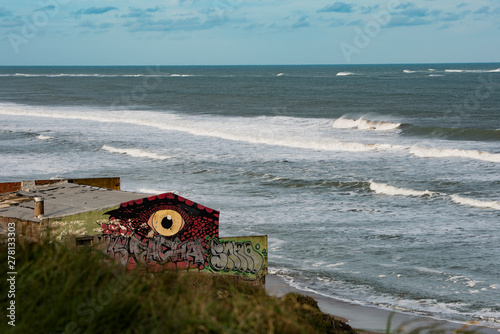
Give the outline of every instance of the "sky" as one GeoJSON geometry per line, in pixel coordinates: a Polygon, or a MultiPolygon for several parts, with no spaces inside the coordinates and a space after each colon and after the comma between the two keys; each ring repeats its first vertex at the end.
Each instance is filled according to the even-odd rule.
{"type": "Polygon", "coordinates": [[[290,64],[355,64],[424,63],[500,62],[500,0],[424,0],[416,1],[394,0],[331,1],[316,0],[303,1],[293,0],[110,0],[1,0],[0,5],[0,65],[253,65],[290,64]]]}

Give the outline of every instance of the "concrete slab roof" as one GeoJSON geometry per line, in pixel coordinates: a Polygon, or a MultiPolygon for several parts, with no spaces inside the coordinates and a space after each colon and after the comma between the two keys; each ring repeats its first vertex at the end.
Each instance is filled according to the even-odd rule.
{"type": "Polygon", "coordinates": [[[36,186],[28,191],[17,191],[4,194],[0,194],[0,217],[4,217],[15,218],[27,221],[39,222],[41,218],[34,218],[34,197],[43,197],[44,201],[44,213],[43,218],[57,218],[106,208],[119,205],[120,203],[151,196],[151,194],[128,192],[66,182],[59,183],[40,186],[36,186]]]}

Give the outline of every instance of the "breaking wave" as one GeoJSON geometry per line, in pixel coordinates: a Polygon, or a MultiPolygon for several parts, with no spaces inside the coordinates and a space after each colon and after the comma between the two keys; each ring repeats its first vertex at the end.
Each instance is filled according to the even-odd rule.
{"type": "Polygon", "coordinates": [[[379,194],[383,194],[391,196],[403,195],[404,196],[416,196],[416,197],[437,195],[437,193],[428,190],[422,191],[392,186],[385,183],[378,183],[371,181],[369,186],[372,191],[379,194]]]}
{"type": "Polygon", "coordinates": [[[472,150],[455,149],[435,148],[425,148],[417,146],[412,146],[410,149],[410,153],[418,157],[427,158],[462,158],[478,160],[486,161],[491,162],[500,162],[500,154],[491,153],[487,152],[472,150]]]}
{"type": "Polygon", "coordinates": [[[474,199],[467,198],[456,195],[449,195],[452,200],[452,201],[458,204],[471,206],[481,208],[500,210],[500,201],[486,201],[474,199]]]}
{"type": "Polygon", "coordinates": [[[225,118],[223,123],[219,120],[207,118],[201,118],[193,119],[175,114],[142,112],[139,118],[136,111],[117,111],[118,117],[113,110],[102,114],[102,111],[76,112],[70,109],[60,108],[56,111],[40,111],[24,105],[22,109],[12,108],[0,109],[0,114],[22,116],[45,117],[63,119],[81,120],[112,124],[116,123],[131,124],[138,126],[145,126],[170,131],[178,131],[191,134],[195,136],[204,136],[248,143],[270,145],[294,148],[327,151],[362,152],[373,151],[400,150],[400,146],[387,144],[372,144],[335,140],[324,140],[324,137],[319,138],[296,135],[295,132],[302,133],[305,125],[313,131],[318,127],[318,121],[297,119],[290,117],[265,117],[257,118],[251,123],[243,123],[237,118],[225,118]],[[266,125],[273,121],[273,126],[269,127],[261,126],[264,118],[266,125]],[[297,122],[301,122],[301,126],[297,129],[297,122]]]}
{"type": "Polygon", "coordinates": [[[276,186],[286,188],[334,188],[341,189],[345,191],[365,191],[369,190],[379,195],[394,196],[422,197],[444,199],[451,199],[455,204],[471,206],[479,208],[500,210],[500,201],[487,201],[467,198],[453,194],[449,194],[427,190],[418,190],[407,188],[392,186],[387,183],[375,182],[373,180],[365,181],[351,181],[329,180],[315,180],[299,179],[283,177],[267,174],[261,174],[247,171],[246,175],[262,179],[263,184],[271,186],[276,186]]]}
{"type": "Polygon", "coordinates": [[[54,139],[54,137],[43,135],[41,135],[41,134],[37,136],[37,139],[42,140],[47,140],[54,139]]]}
{"type": "Polygon", "coordinates": [[[347,128],[356,128],[362,130],[374,130],[381,131],[394,130],[400,128],[402,124],[398,123],[383,121],[373,121],[365,119],[362,116],[358,119],[340,118],[334,121],[332,125],[333,128],[340,128],[338,129],[347,128]]]}
{"type": "Polygon", "coordinates": [[[125,154],[133,157],[144,158],[148,158],[158,160],[165,160],[171,158],[170,156],[163,155],[152,152],[146,151],[146,150],[131,148],[117,148],[110,146],[106,145],[102,145],[102,149],[107,151],[113,153],[125,154]]]}
{"type": "Polygon", "coordinates": [[[377,183],[371,180],[370,181],[369,186],[370,190],[376,193],[391,196],[400,196],[423,197],[429,196],[432,197],[445,198],[449,198],[455,203],[461,205],[465,205],[480,208],[489,209],[500,210],[500,201],[487,201],[468,198],[453,194],[450,195],[442,193],[435,192],[427,190],[424,191],[398,187],[392,186],[386,183],[377,183]]]}
{"type": "Polygon", "coordinates": [[[451,140],[482,141],[500,141],[500,129],[457,128],[427,127],[416,126],[411,124],[405,123],[385,121],[369,120],[362,117],[355,119],[341,117],[333,122],[332,127],[339,129],[348,129],[371,130],[381,131],[394,130],[402,130],[398,133],[405,136],[415,136],[435,139],[435,138],[451,140]]]}
{"type": "MultiPolygon", "coordinates": [[[[235,141],[257,144],[323,151],[358,152],[394,152],[398,154],[405,151],[418,157],[427,158],[441,158],[456,157],[494,162],[500,162],[500,154],[471,150],[436,148],[424,148],[417,146],[408,146],[385,143],[367,143],[352,141],[347,141],[331,138],[329,134],[317,132],[328,129],[330,121],[323,119],[302,119],[290,117],[260,117],[249,119],[243,122],[237,117],[231,118],[193,117],[180,115],[172,113],[161,113],[145,111],[141,111],[139,116],[138,111],[116,110],[100,110],[96,109],[77,111],[71,108],[41,109],[28,106],[12,104],[5,104],[0,106],[0,114],[6,115],[40,117],[61,119],[89,121],[112,125],[118,123],[149,127],[167,131],[178,131],[197,136],[203,136],[235,141]]],[[[335,121],[333,126],[341,128],[351,127],[384,130],[396,129],[403,125],[399,123],[372,121],[368,121],[361,118],[356,120],[342,118],[335,121]]],[[[107,146],[119,153],[157,159],[168,159],[168,156],[161,156],[154,153],[129,149],[125,151],[107,146]]]]}

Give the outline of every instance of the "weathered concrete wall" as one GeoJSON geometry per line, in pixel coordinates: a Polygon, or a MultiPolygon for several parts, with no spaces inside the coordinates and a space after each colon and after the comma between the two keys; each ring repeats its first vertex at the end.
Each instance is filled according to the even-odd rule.
{"type": "Polygon", "coordinates": [[[19,238],[23,238],[27,241],[32,242],[38,242],[46,240],[66,242],[66,237],[71,236],[96,235],[102,234],[102,224],[109,221],[109,215],[106,215],[106,212],[118,208],[118,206],[111,207],[58,218],[42,218],[39,222],[31,221],[27,221],[20,219],[8,217],[0,217],[0,230],[6,230],[8,223],[13,222],[16,224],[16,234],[19,238]]]}
{"type": "Polygon", "coordinates": [[[95,178],[73,179],[68,179],[68,183],[73,183],[98,187],[111,189],[116,190],[120,190],[120,178],[118,177],[108,177],[104,178],[95,178]]]}
{"type": "Polygon", "coordinates": [[[93,211],[90,211],[63,217],[47,219],[48,225],[47,235],[53,240],[60,241],[65,241],[66,237],[72,235],[78,236],[87,235],[98,235],[102,234],[102,224],[106,224],[109,223],[109,216],[107,212],[118,209],[120,206],[112,206],[114,207],[105,208],[93,211]]]}
{"type": "Polygon", "coordinates": [[[98,187],[111,189],[116,190],[120,190],[120,177],[105,177],[103,178],[91,178],[69,179],[39,180],[16,182],[8,182],[0,183],[0,194],[5,193],[23,190],[23,188],[40,186],[59,183],[64,182],[73,183],[98,187]]]}
{"type": "Polygon", "coordinates": [[[20,219],[8,217],[0,217],[0,233],[3,237],[0,237],[0,243],[4,243],[4,238],[8,229],[9,223],[14,223],[16,231],[16,238],[24,240],[30,242],[37,242],[41,240],[41,236],[40,223],[28,222],[20,219]]]}
{"type": "MultiPolygon", "coordinates": [[[[73,233],[80,234],[96,234],[101,233],[101,230],[97,231],[96,221],[103,220],[108,220],[108,216],[103,214],[113,208],[106,208],[106,209],[83,213],[78,215],[52,219],[42,218],[41,220],[34,217],[35,211],[29,219],[20,211],[18,215],[6,214],[6,216],[0,216],[0,240],[4,233],[3,232],[11,221],[16,224],[16,234],[18,238],[22,238],[28,241],[38,242],[45,238],[47,233],[51,233],[57,240],[62,240],[65,235],[69,235],[73,233]]],[[[30,205],[23,202],[33,202],[34,195],[27,196],[20,191],[37,191],[38,187],[55,184],[66,183],[72,183],[116,190],[120,190],[120,177],[106,177],[104,178],[63,179],[51,180],[37,180],[17,182],[8,182],[0,183],[0,209],[12,207],[23,206],[26,208],[30,205]]]]}

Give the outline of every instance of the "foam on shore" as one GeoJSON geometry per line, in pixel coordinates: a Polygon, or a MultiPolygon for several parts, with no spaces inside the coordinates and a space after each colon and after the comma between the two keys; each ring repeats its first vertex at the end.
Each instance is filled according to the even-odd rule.
{"type": "MultiPolygon", "coordinates": [[[[401,326],[419,327],[435,325],[442,329],[447,329],[447,332],[452,332],[464,326],[464,323],[455,322],[438,319],[416,314],[409,314],[397,309],[387,310],[376,307],[367,306],[352,302],[345,301],[317,293],[311,290],[307,291],[290,286],[283,277],[275,274],[267,274],[265,287],[268,294],[277,297],[281,297],[288,293],[298,293],[312,297],[316,300],[321,311],[331,315],[342,321],[346,322],[351,326],[359,330],[378,333],[385,333],[386,331],[388,322],[390,321],[392,330],[401,326]]],[[[498,330],[494,328],[474,326],[472,325],[467,328],[485,334],[498,334],[498,330]]]]}

